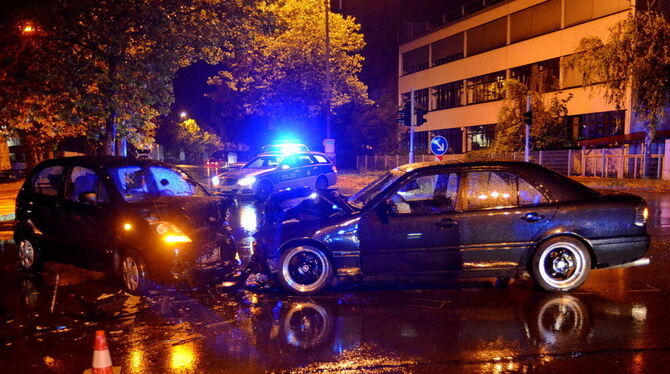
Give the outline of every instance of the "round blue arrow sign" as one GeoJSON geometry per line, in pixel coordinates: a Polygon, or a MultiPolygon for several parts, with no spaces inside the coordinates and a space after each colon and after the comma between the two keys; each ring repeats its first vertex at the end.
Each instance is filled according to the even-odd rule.
{"type": "Polygon", "coordinates": [[[447,152],[448,148],[448,141],[442,136],[437,136],[432,138],[430,145],[430,149],[433,154],[437,156],[441,156],[445,154],[447,152]]]}

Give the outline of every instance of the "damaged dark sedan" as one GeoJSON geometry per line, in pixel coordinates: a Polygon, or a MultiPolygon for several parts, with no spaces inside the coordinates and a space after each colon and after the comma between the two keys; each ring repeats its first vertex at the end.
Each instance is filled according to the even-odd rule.
{"type": "Polygon", "coordinates": [[[240,277],[239,260],[225,218],[226,201],[209,195],[200,185],[180,170],[164,163],[120,157],[72,157],[43,161],[28,176],[17,197],[15,237],[18,249],[20,267],[29,272],[40,272],[45,260],[69,263],[117,275],[126,291],[141,295],[157,285],[225,281],[234,281],[240,277]]]}
{"type": "Polygon", "coordinates": [[[582,285],[592,269],[620,266],[644,265],[650,261],[645,256],[651,242],[646,231],[647,208],[643,198],[621,193],[603,194],[538,165],[519,162],[492,161],[488,162],[410,164],[387,172],[347,200],[333,191],[292,190],[273,195],[267,202],[265,225],[259,237],[257,257],[288,291],[297,294],[313,294],[338,281],[362,281],[379,279],[468,277],[483,278],[511,278],[527,271],[539,287],[549,292],[569,292],[582,285]]]}

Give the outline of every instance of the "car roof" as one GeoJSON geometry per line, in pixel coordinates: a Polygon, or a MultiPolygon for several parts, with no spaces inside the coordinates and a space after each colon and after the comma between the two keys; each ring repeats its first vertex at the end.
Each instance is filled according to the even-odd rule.
{"type": "Polygon", "coordinates": [[[148,159],[139,159],[130,157],[114,156],[76,156],[72,157],[63,157],[46,160],[37,165],[39,168],[54,165],[79,165],[91,168],[100,167],[119,167],[132,165],[141,166],[164,166],[173,167],[172,165],[159,161],[148,159]]]}
{"type": "Polygon", "coordinates": [[[279,157],[286,157],[294,155],[317,155],[325,157],[328,159],[326,155],[324,153],[313,151],[301,151],[299,152],[295,152],[287,154],[278,152],[265,152],[258,155],[256,157],[268,156],[279,157]]]}
{"type": "Polygon", "coordinates": [[[396,169],[404,173],[419,173],[427,171],[438,170],[446,167],[458,169],[501,168],[509,169],[514,171],[529,179],[529,181],[545,190],[557,201],[572,201],[596,196],[598,193],[582,184],[560,174],[543,166],[534,163],[518,161],[500,160],[488,160],[486,161],[441,161],[414,163],[400,166],[396,169]]]}

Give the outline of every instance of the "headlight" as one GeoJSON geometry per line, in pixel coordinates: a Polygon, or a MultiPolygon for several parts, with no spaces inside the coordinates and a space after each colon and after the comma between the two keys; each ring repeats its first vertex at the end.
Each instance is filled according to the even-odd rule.
{"type": "Polygon", "coordinates": [[[162,240],[167,243],[188,243],[192,240],[186,235],[177,227],[171,223],[167,222],[156,222],[152,224],[152,225],[157,233],[161,236],[162,240]]]}
{"type": "Polygon", "coordinates": [[[254,184],[256,180],[256,178],[252,176],[248,177],[241,178],[238,182],[238,185],[243,186],[250,186],[254,184]]]}
{"type": "Polygon", "coordinates": [[[217,176],[213,176],[211,180],[212,186],[216,187],[220,185],[220,178],[217,176]]]}

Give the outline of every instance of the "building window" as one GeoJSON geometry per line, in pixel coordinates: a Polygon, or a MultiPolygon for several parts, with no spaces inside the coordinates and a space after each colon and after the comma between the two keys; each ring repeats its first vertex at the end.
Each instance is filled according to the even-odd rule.
{"type": "Polygon", "coordinates": [[[462,105],[463,81],[457,81],[451,83],[440,85],[432,88],[432,97],[433,99],[431,109],[436,110],[452,108],[457,107],[462,105]]]}
{"type": "Polygon", "coordinates": [[[426,69],[429,67],[428,62],[429,46],[427,45],[422,47],[421,47],[402,54],[402,62],[403,74],[409,74],[418,71],[426,69]]]}
{"type": "Polygon", "coordinates": [[[623,134],[625,115],[625,111],[612,111],[570,116],[567,118],[569,135],[571,140],[575,141],[605,137],[623,134]]]}
{"type": "Polygon", "coordinates": [[[507,42],[507,17],[503,17],[466,31],[467,35],[467,55],[469,56],[491,50],[500,47],[505,46],[507,42]]]}
{"type": "Polygon", "coordinates": [[[517,80],[533,91],[544,92],[551,92],[559,89],[560,62],[560,58],[556,58],[522,66],[511,69],[511,77],[517,80]]]}
{"type": "MultiPolygon", "coordinates": [[[[428,110],[428,88],[424,88],[426,89],[415,90],[415,106],[423,108],[428,110]]],[[[401,94],[401,105],[409,104],[411,95],[410,91],[405,93],[401,94]]]]}
{"type": "Polygon", "coordinates": [[[473,78],[467,80],[467,104],[473,104],[499,100],[504,98],[504,91],[503,84],[506,77],[504,70],[499,72],[493,73],[473,78]]]}
{"type": "Polygon", "coordinates": [[[443,64],[459,59],[463,58],[464,54],[464,33],[459,33],[431,44],[432,66],[435,66],[443,64]]]}
{"type": "Polygon", "coordinates": [[[466,128],[467,151],[473,151],[482,149],[490,147],[494,138],[494,131],[495,125],[482,125],[478,126],[471,126],[466,128]]]}
{"type": "Polygon", "coordinates": [[[561,0],[549,0],[534,6],[512,14],[510,18],[510,42],[513,43],[517,42],[560,29],[561,23],[561,0]]]}
{"type": "Polygon", "coordinates": [[[567,27],[611,14],[628,9],[630,6],[629,0],[565,0],[565,27],[567,27]]]}
{"type": "Polygon", "coordinates": [[[448,129],[436,130],[430,132],[430,137],[431,139],[436,136],[442,136],[446,139],[448,143],[448,147],[447,154],[458,154],[463,153],[463,149],[462,130],[459,128],[452,128],[448,129]]]}

